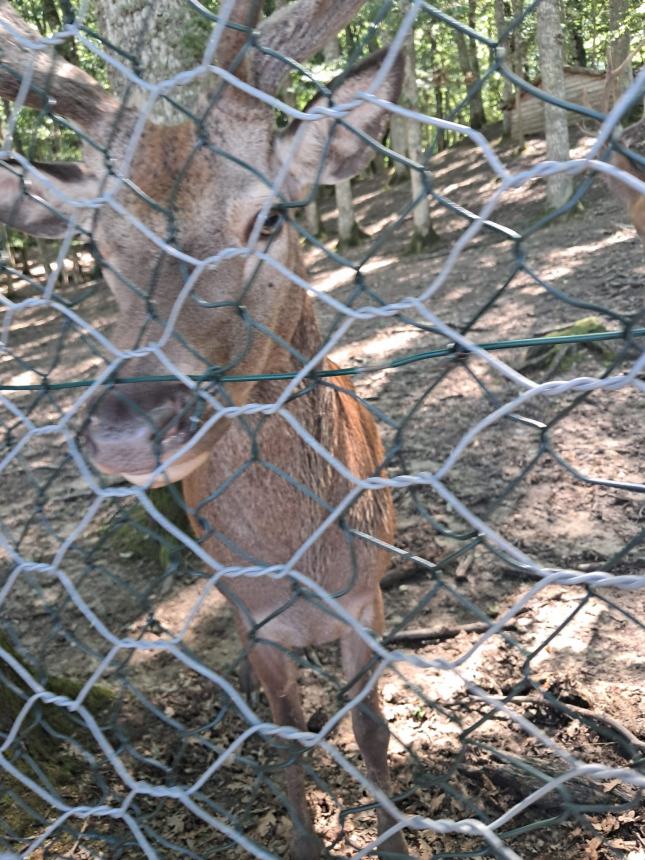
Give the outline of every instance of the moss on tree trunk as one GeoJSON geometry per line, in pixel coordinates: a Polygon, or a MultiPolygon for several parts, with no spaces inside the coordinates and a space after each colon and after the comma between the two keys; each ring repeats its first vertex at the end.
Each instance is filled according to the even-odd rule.
{"type": "MultiPolygon", "coordinates": [[[[64,707],[37,702],[23,717],[13,740],[4,754],[19,772],[42,785],[45,777],[49,790],[62,795],[69,801],[80,801],[87,771],[86,761],[74,752],[74,748],[67,740],[83,741],[88,735],[79,717],[70,713],[64,707]]],[[[29,838],[35,827],[42,828],[40,817],[47,817],[49,807],[41,798],[3,768],[0,772],[0,817],[8,833],[12,832],[20,838],[29,838]],[[12,794],[23,802],[17,802],[12,794]]],[[[14,728],[33,690],[5,660],[0,659],[0,744],[14,728]]],[[[99,717],[107,711],[114,702],[114,692],[102,685],[96,685],[84,700],[84,705],[95,717],[99,717]]],[[[52,693],[74,699],[83,686],[81,682],[58,676],[49,676],[42,686],[52,693]]],[[[34,671],[17,653],[4,634],[0,631],[0,648],[34,676],[34,671]]]]}
{"type": "MultiPolygon", "coordinates": [[[[172,534],[141,505],[137,504],[127,510],[121,522],[116,528],[112,544],[113,549],[123,557],[141,558],[158,562],[163,571],[172,566],[177,567],[181,564],[182,558],[187,551],[185,545],[172,534]]],[[[179,489],[175,484],[168,486],[149,490],[150,500],[161,515],[180,530],[191,534],[188,518],[179,489]]]]}

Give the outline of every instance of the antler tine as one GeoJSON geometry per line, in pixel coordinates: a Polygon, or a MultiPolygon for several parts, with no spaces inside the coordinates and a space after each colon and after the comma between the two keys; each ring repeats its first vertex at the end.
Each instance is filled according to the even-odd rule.
{"type": "MultiPolygon", "coordinates": [[[[365,0],[295,0],[297,1],[281,8],[275,12],[261,25],[259,43],[263,47],[283,52],[296,62],[301,62],[316,53],[349,23],[357,12],[364,4],[365,0]]],[[[253,81],[269,93],[276,93],[289,70],[289,66],[275,57],[261,52],[253,59],[253,81]]]]}
{"type": "Polygon", "coordinates": [[[625,129],[621,137],[621,141],[625,146],[639,154],[645,156],[645,117],[631,125],[625,129]]]}
{"type": "MultiPolygon", "coordinates": [[[[226,21],[227,27],[221,39],[217,54],[218,62],[222,67],[227,68],[231,65],[247,40],[249,31],[254,29],[259,19],[261,10],[261,0],[237,0],[226,21]]],[[[244,63],[235,72],[238,77],[246,77],[248,64],[244,63]]]]}
{"type": "Polygon", "coordinates": [[[42,38],[36,29],[23,20],[15,10],[6,0],[0,1],[0,97],[14,101],[18,95],[23,77],[29,76],[30,85],[25,97],[25,105],[36,108],[50,107],[57,113],[73,121],[82,129],[93,130],[118,109],[118,102],[112,97],[89,75],[57,55],[51,46],[44,44],[42,38]],[[34,43],[33,47],[22,44],[22,39],[34,43]]]}

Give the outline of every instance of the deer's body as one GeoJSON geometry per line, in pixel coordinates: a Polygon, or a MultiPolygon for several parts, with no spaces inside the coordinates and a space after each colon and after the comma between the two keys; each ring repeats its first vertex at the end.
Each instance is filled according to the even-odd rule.
{"type": "MultiPolygon", "coordinates": [[[[166,127],[147,122],[128,162],[127,157],[138,111],[120,105],[83,72],[40,51],[30,52],[12,34],[12,29],[33,40],[35,35],[7,3],[0,3],[1,49],[11,73],[0,73],[0,97],[15,98],[19,84],[15,69],[33,73],[26,103],[41,107],[45,90],[53,93],[57,111],[78,124],[109,151],[109,168],[102,150],[85,143],[82,164],[38,166],[27,193],[14,166],[0,174],[0,218],[15,227],[43,236],[66,235],[69,218],[91,231],[104,263],[104,276],[119,305],[112,341],[127,353],[118,374],[135,377],[168,373],[158,351],[182,374],[198,374],[213,366],[238,375],[296,372],[322,347],[311,298],[297,281],[305,275],[296,231],[286,223],[271,183],[282,170],[281,199],[297,201],[314,181],[333,183],[359,172],[370,158],[362,139],[329,119],[295,125],[277,137],[271,107],[221,83],[197,130],[192,123],[166,127]],[[82,212],[55,195],[56,188],[71,198],[110,197],[102,206],[82,212]]],[[[221,579],[221,589],[234,606],[248,658],[264,688],[276,723],[305,728],[291,650],[340,639],[349,696],[357,695],[368,681],[372,652],[357,628],[383,632],[383,609],[379,584],[388,558],[363,533],[388,543],[394,532],[390,493],[382,489],[357,495],[330,523],[325,522],[361,480],[381,473],[384,454],[375,423],[346,380],[334,376],[316,384],[303,383],[280,409],[221,418],[218,405],[275,404],[287,384],[278,380],[217,384],[207,396],[195,385],[142,382],[119,386],[95,399],[85,442],[86,453],[98,469],[145,486],[179,480],[196,535],[217,565],[232,567],[290,566],[281,576],[231,576],[221,579]],[[334,611],[331,598],[352,618],[351,624],[334,611]],[[326,602],[314,593],[318,586],[330,597],[326,602]]],[[[299,0],[264,21],[259,41],[300,61],[321,48],[352,16],[361,1],[299,0]]],[[[390,793],[387,759],[388,734],[374,684],[352,713],[354,729],[370,778],[382,792],[390,793]]],[[[246,33],[233,29],[222,37],[218,60],[257,87],[276,92],[286,70],[269,52],[239,59],[246,33]]],[[[288,796],[295,827],[293,855],[298,860],[313,860],[321,853],[306,803],[303,770],[294,763],[287,770],[288,796]]],[[[380,56],[359,66],[336,90],[337,102],[348,103],[369,86],[381,63],[380,56]]],[[[386,115],[381,107],[362,102],[345,116],[362,134],[380,136],[386,115]]],[[[393,64],[375,94],[395,100],[401,85],[401,64],[393,64]]],[[[406,855],[404,839],[399,831],[382,840],[381,849],[406,855]]],[[[253,26],[252,3],[236,3],[235,22],[253,26]]],[[[389,814],[378,809],[379,834],[394,824],[389,814]]]]}
{"type": "MultiPolygon", "coordinates": [[[[234,421],[203,465],[184,479],[182,489],[194,530],[211,556],[224,566],[279,565],[287,563],[349,491],[352,486],[279,415],[246,418],[244,429],[234,421]],[[252,445],[262,452],[259,462],[253,462],[252,445]],[[211,501],[205,502],[216,488],[226,488],[211,501]],[[234,474],[240,474],[232,484],[226,483],[234,474]]],[[[301,706],[295,664],[283,649],[291,650],[340,640],[346,680],[359,679],[350,692],[354,696],[370,678],[363,670],[372,656],[369,648],[346,623],[330,614],[328,604],[319,609],[313,593],[294,600],[294,584],[289,578],[239,577],[224,578],[219,587],[237,610],[239,632],[247,648],[249,660],[268,697],[275,722],[305,730],[307,724],[301,706]]],[[[336,520],[299,558],[295,568],[331,595],[356,621],[369,630],[383,632],[383,610],[379,582],[386,569],[387,555],[374,545],[353,536],[353,529],[389,542],[393,539],[394,519],[390,494],[364,493],[343,518],[343,529],[336,520]]],[[[356,400],[346,379],[329,377],[304,396],[296,398],[288,407],[300,426],[356,476],[364,478],[378,473],[384,452],[373,420],[368,411],[356,400]]],[[[371,777],[385,792],[389,790],[387,755],[389,732],[380,715],[378,688],[372,689],[364,704],[365,711],[353,711],[354,730],[371,777]]],[[[295,860],[313,860],[321,850],[312,832],[302,771],[297,765],[288,769],[287,784],[294,820],[299,821],[292,850],[295,860]]],[[[303,338],[315,338],[308,346],[317,345],[318,333],[310,299],[301,292],[303,315],[297,329],[297,349],[306,349],[303,338]]],[[[282,384],[262,381],[252,389],[251,401],[273,403],[280,397],[282,384]]],[[[385,843],[386,848],[399,854],[407,853],[400,833],[385,843]]],[[[378,811],[382,831],[392,823],[388,815],[378,811]]]]}
{"type": "MultiPolygon", "coordinates": [[[[246,429],[235,426],[229,429],[205,464],[183,480],[183,492],[196,533],[205,535],[204,545],[213,557],[225,565],[286,564],[350,491],[351,485],[282,418],[278,416],[246,419],[246,429]],[[218,487],[227,488],[210,503],[202,503],[218,487]],[[253,462],[252,444],[261,450],[260,462],[253,462]],[[232,484],[227,485],[227,478],[246,468],[232,484]],[[217,539],[216,534],[226,535],[226,542],[217,539]]],[[[295,568],[338,598],[338,602],[370,629],[375,629],[372,611],[375,595],[374,580],[382,578],[388,555],[371,544],[353,535],[353,529],[389,542],[393,536],[393,513],[390,495],[381,491],[362,494],[342,519],[343,528],[336,521],[299,559],[295,568]]],[[[332,377],[289,405],[289,411],[309,434],[357,477],[366,478],[378,473],[383,460],[383,450],[372,418],[353,396],[346,380],[332,377]]],[[[261,635],[279,641],[291,649],[338,640],[347,627],[304,598],[289,606],[294,588],[288,579],[236,578],[227,581],[226,589],[237,593],[256,624],[276,615],[261,628],[261,635]]],[[[261,383],[252,394],[253,402],[275,402],[280,393],[277,384],[261,383]]]]}
{"type": "MultiPolygon", "coordinates": [[[[627,208],[630,218],[645,247],[645,195],[626,183],[617,177],[607,176],[607,182],[612,191],[621,199],[627,208]]],[[[624,130],[621,136],[621,143],[626,147],[645,158],[645,117],[624,130]]],[[[631,159],[619,152],[614,152],[610,160],[613,165],[641,180],[645,184],[645,168],[642,163],[631,159]]]]}

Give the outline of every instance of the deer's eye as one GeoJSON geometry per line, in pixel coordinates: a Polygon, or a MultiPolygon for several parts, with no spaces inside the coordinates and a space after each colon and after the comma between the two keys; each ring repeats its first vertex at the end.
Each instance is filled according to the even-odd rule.
{"type": "Polygon", "coordinates": [[[276,209],[271,209],[267,215],[260,231],[260,236],[266,239],[276,236],[280,231],[284,223],[284,216],[282,212],[276,209]]]}

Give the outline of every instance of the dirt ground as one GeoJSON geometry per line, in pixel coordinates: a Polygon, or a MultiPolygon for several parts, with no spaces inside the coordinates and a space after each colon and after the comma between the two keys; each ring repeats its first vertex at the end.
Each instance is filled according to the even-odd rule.
{"type": "MultiPolygon", "coordinates": [[[[388,635],[424,630],[417,638],[389,642],[396,659],[381,673],[397,804],[413,820],[406,836],[413,856],[423,858],[519,856],[536,860],[644,860],[645,822],[635,779],[645,760],[645,594],[639,589],[541,582],[465,521],[457,508],[427,487],[396,490],[397,548],[384,588],[388,635]],[[453,824],[464,820],[492,825],[505,850],[453,824]],[[514,606],[516,610],[502,632],[489,627],[514,606]]],[[[96,501],[71,453],[82,415],[69,412],[82,393],[70,389],[2,396],[2,539],[29,562],[17,571],[0,548],[0,618],[5,635],[38,677],[63,676],[81,685],[104,684],[112,703],[95,717],[129,773],[156,786],[190,785],[247,727],[222,685],[206,676],[212,671],[236,687],[240,653],[230,608],[218,593],[205,594],[206,575],[194,558],[167,542],[160,565],[156,539],[145,531],[133,547],[121,541],[122,523],[135,512],[131,496],[96,501]],[[133,646],[159,642],[184,633],[184,651],[133,646]],[[67,434],[46,429],[70,414],[67,434]],[[64,552],[58,579],[45,570],[64,552]],[[82,599],[93,614],[90,620],[75,607],[82,599]],[[40,431],[31,433],[17,406],[40,431]]],[[[445,485],[467,509],[544,569],[603,570],[622,576],[645,573],[643,478],[645,402],[633,386],[536,398],[477,433],[445,477],[445,485]]],[[[517,272],[516,244],[485,228],[469,243],[428,305],[433,314],[479,343],[546,334],[592,316],[594,330],[644,326],[645,254],[625,214],[599,181],[594,181],[577,211],[534,232],[522,245],[525,265],[517,272]]],[[[355,387],[379,417],[393,475],[436,471],[468,430],[519,392],[515,383],[481,358],[443,357],[359,374],[355,387]]],[[[307,249],[313,288],[359,308],[418,296],[439,274],[466,221],[436,202],[431,213],[441,241],[423,254],[409,254],[411,219],[396,222],[408,199],[408,185],[384,186],[382,175],[355,185],[356,212],[368,238],[346,254],[365,277],[364,289],[357,289],[356,269],[332,261],[322,249],[307,249]]],[[[286,856],[289,831],[275,742],[253,734],[200,787],[193,800],[201,809],[278,857],[286,856]]],[[[63,313],[28,307],[5,321],[1,379],[8,385],[90,378],[105,366],[109,351],[63,313]]],[[[374,814],[363,788],[320,747],[304,754],[316,827],[332,857],[352,857],[375,836],[374,814]]],[[[174,798],[135,797],[128,808],[159,857],[247,857],[252,855],[174,798]]],[[[535,381],[623,374],[631,365],[643,339],[540,352],[524,347],[495,352],[497,358],[535,381]]],[[[446,345],[412,314],[356,321],[332,354],[337,364],[367,367],[446,345]]],[[[63,822],[31,857],[138,858],[144,854],[124,820],[95,815],[63,822]]],[[[68,753],[84,763],[54,792],[71,805],[120,805],[128,791],[93,737],[69,729],[68,753]]],[[[433,178],[438,193],[477,213],[499,184],[475,147],[464,145],[437,156],[433,178]]],[[[57,816],[47,803],[0,775],[0,850],[24,850],[57,816]]],[[[335,647],[303,654],[302,687],[310,729],[319,732],[343,696],[335,647]]],[[[505,195],[493,220],[523,232],[544,215],[544,186],[535,180],[505,195]]],[[[114,308],[101,281],[56,287],[75,314],[107,333],[114,308]]],[[[348,718],[327,736],[350,762],[361,765],[348,718]]],[[[19,753],[24,729],[6,754],[39,784],[52,788],[51,776],[19,753]]],[[[544,156],[540,142],[531,142],[521,155],[499,145],[497,153],[515,171],[544,156]]],[[[335,215],[330,200],[323,207],[323,229],[333,236],[335,215]]],[[[17,301],[38,293],[25,280],[14,284],[17,301]]],[[[320,300],[323,327],[334,328],[336,314],[320,300]]],[[[255,691],[250,704],[268,721],[266,700],[255,691]]],[[[580,136],[578,154],[590,142],[580,136]]]]}

